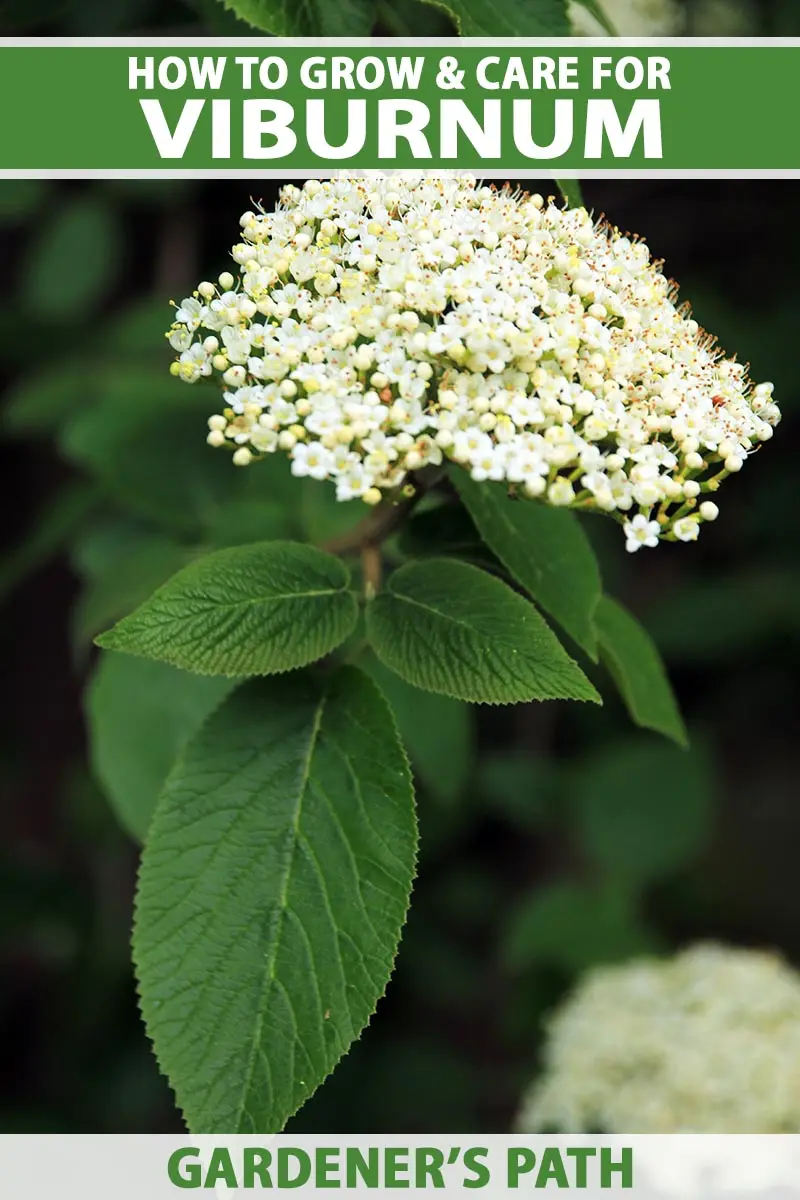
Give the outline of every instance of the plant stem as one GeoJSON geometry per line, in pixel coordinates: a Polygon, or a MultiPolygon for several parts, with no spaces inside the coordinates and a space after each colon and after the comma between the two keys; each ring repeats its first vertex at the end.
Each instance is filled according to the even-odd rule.
{"type": "Polygon", "coordinates": [[[382,574],[382,556],[379,543],[367,542],[361,547],[361,559],[365,598],[370,601],[380,589],[382,574]]]}
{"type": "Polygon", "coordinates": [[[373,510],[367,517],[345,533],[336,536],[321,544],[320,548],[330,553],[344,556],[350,554],[361,553],[369,547],[377,548],[400,527],[420,497],[421,491],[399,503],[384,502],[373,510]]]}
{"type": "Polygon", "coordinates": [[[397,502],[384,501],[365,518],[351,529],[321,544],[320,548],[328,552],[342,556],[358,554],[370,547],[378,547],[400,528],[422,497],[442,480],[443,471],[433,468],[425,468],[408,479],[413,481],[414,493],[397,502]]]}

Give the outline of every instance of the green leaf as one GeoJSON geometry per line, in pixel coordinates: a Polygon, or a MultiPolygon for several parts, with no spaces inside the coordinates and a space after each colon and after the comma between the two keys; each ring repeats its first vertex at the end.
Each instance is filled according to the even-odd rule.
{"type": "Polygon", "coordinates": [[[412,558],[425,557],[457,557],[482,566],[492,563],[499,566],[485,545],[465,507],[458,503],[445,503],[412,514],[402,527],[398,540],[398,547],[402,554],[412,558]]]}
{"type": "Polygon", "coordinates": [[[123,827],[138,841],[144,841],[162,784],[187,742],[234,686],[232,680],[200,677],[163,664],[119,654],[103,654],[88,686],[85,701],[92,771],[123,827]]]}
{"type": "Polygon", "coordinates": [[[165,785],[144,851],[137,898],[134,950],[144,1017],[160,1063],[193,1132],[265,1134],[278,1131],[326,1077],[369,1020],[388,982],[407,909],[416,856],[416,825],[410,773],[388,707],[375,685],[352,667],[322,681],[305,672],[277,680],[250,682],[235,692],[194,738],[165,785]]]}
{"type": "Polygon", "coordinates": [[[603,31],[612,37],[620,36],[614,24],[608,16],[599,0],[573,0],[573,2],[579,5],[598,23],[603,31]]]}
{"type": "Polygon", "coordinates": [[[599,604],[595,616],[600,656],[615,681],[634,723],[662,734],[683,747],[688,746],[688,735],[667,675],[655,644],[640,623],[617,601],[604,595],[599,604]]]}
{"type": "Polygon", "coordinates": [[[89,191],[57,207],[46,223],[46,235],[37,239],[24,270],[20,291],[22,307],[36,320],[64,324],[85,322],[88,313],[98,306],[117,274],[126,242],[117,209],[89,191]]]}
{"type": "Polygon", "coordinates": [[[706,754],[695,749],[688,754],[666,743],[641,737],[612,745],[582,763],[568,791],[574,824],[587,855],[615,877],[643,883],[668,875],[689,865],[710,836],[713,811],[712,773],[706,754]]]}
{"type": "Polygon", "coordinates": [[[175,575],[134,612],[96,640],[100,646],[163,661],[200,674],[239,676],[275,674],[304,666],[328,654],[350,635],[358,618],[358,603],[348,588],[350,575],[341,560],[312,547],[290,542],[262,542],[254,545],[221,549],[196,560],[175,575]]]}
{"type": "Polygon", "coordinates": [[[511,500],[502,485],[475,482],[464,469],[455,469],[451,476],[466,507],[483,539],[517,581],[564,629],[593,660],[598,660],[593,618],[602,590],[599,568],[592,548],[575,514],[532,501],[511,500]]]}
{"type": "Polygon", "coordinates": [[[580,208],[585,207],[580,182],[576,179],[569,180],[557,179],[556,183],[564,199],[570,208],[580,208]]]}
{"type": "Polygon", "coordinates": [[[393,36],[406,38],[437,37],[453,37],[457,33],[452,15],[437,5],[419,0],[379,0],[376,9],[378,27],[376,34],[387,33],[393,36]]]}
{"type": "Polygon", "coordinates": [[[226,7],[217,0],[196,0],[194,5],[202,22],[205,36],[248,37],[252,35],[252,26],[240,20],[226,7]]]}
{"type": "Polygon", "coordinates": [[[500,704],[539,699],[574,699],[602,701],[589,681],[564,650],[535,608],[497,579],[468,564],[448,559],[430,559],[404,566],[390,576],[385,589],[367,608],[367,632],[379,660],[413,686],[469,701],[500,704]]]}
{"type": "Polygon", "coordinates": [[[452,15],[459,32],[464,37],[483,36],[542,37],[571,36],[572,30],[568,16],[566,0],[493,0],[489,3],[483,0],[437,0],[438,4],[452,15]]]}
{"type": "Polygon", "coordinates": [[[473,770],[473,746],[474,734],[472,713],[468,705],[447,696],[426,692],[412,686],[371,656],[364,664],[364,668],[377,683],[389,702],[416,775],[426,790],[449,806],[453,805],[465,792],[473,770]]]}
{"type": "Polygon", "coordinates": [[[620,961],[656,951],[660,948],[657,940],[645,926],[629,894],[625,889],[606,884],[599,887],[592,887],[564,881],[547,885],[526,895],[511,915],[503,937],[501,951],[506,968],[513,972],[523,971],[533,966],[554,965],[575,975],[596,964],[620,961]]]}
{"type": "Polygon", "coordinates": [[[238,18],[253,27],[279,37],[305,36],[322,37],[345,36],[349,38],[370,36],[375,20],[375,5],[373,0],[342,0],[331,5],[323,0],[302,0],[302,4],[289,0],[223,0],[224,6],[238,18]]]}

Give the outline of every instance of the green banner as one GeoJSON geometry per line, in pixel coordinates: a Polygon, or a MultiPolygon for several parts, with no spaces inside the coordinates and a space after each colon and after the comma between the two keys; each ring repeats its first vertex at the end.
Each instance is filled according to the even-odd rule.
{"type": "Polygon", "coordinates": [[[327,174],[334,170],[455,168],[480,174],[507,173],[516,177],[571,174],[800,175],[800,128],[795,120],[800,72],[800,40],[555,40],[551,43],[522,39],[407,42],[398,39],[301,41],[254,39],[3,41],[0,45],[0,101],[6,117],[0,135],[0,173],[8,175],[60,174],[140,175],[327,174]]]}

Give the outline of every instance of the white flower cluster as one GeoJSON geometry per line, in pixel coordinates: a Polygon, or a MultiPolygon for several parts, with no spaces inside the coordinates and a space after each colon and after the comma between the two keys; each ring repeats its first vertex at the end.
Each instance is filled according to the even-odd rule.
{"type": "Polygon", "coordinates": [[[222,410],[210,418],[209,444],[231,447],[236,466],[280,449],[290,456],[294,475],[334,480],[338,500],[359,497],[371,505],[397,493],[410,473],[453,459],[476,479],[504,481],[513,492],[550,503],[609,512],[623,522],[628,550],[656,545],[659,539],[691,541],[718,510],[708,494],[770,435],[780,416],[769,383],[751,389],[745,367],[722,356],[685,309],[676,309],[674,290],[642,243],[592,219],[585,209],[565,209],[538,196],[478,185],[472,177],[394,175],[317,181],[284,188],[275,212],[246,212],[241,219],[242,240],[232,250],[239,278],[227,271],[182,302],[167,337],[178,354],[171,371],[189,384],[216,373],[224,386],[222,410]]]}
{"type": "Polygon", "coordinates": [[[647,959],[591,970],[550,1021],[542,1074],[525,1099],[516,1125],[523,1132],[690,1133],[800,1133],[800,977],[774,954],[701,942],[669,960],[647,959]]]}
{"type": "MultiPolygon", "coordinates": [[[[623,37],[642,36],[668,36],[680,34],[683,28],[683,12],[676,0],[599,0],[600,6],[612,23],[618,35],[623,37]]],[[[593,14],[577,0],[568,7],[574,35],[592,37],[607,36],[606,30],[593,14]]]]}

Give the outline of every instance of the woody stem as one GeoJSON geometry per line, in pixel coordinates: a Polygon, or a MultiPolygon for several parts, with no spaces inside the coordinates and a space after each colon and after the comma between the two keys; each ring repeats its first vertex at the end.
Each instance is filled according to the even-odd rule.
{"type": "Polygon", "coordinates": [[[425,469],[413,475],[414,493],[398,502],[384,501],[363,520],[349,530],[321,544],[320,548],[330,553],[344,556],[362,553],[370,548],[377,548],[402,526],[423,495],[440,481],[442,473],[439,469],[425,469]]]}

